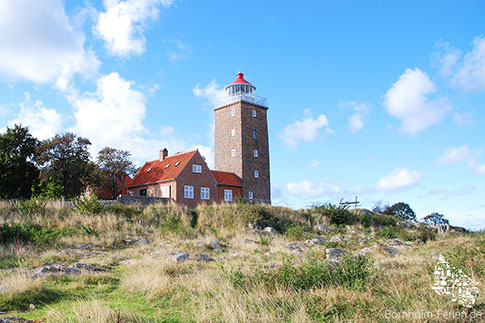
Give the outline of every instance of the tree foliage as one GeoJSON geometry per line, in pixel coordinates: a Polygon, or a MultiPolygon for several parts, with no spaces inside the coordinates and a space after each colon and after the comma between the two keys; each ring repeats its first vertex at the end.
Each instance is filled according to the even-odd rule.
{"type": "Polygon", "coordinates": [[[133,163],[130,159],[131,154],[127,151],[119,150],[114,148],[104,147],[98,154],[98,165],[102,172],[103,179],[101,182],[101,188],[111,194],[114,200],[121,192],[122,188],[130,174],[133,174],[135,170],[133,163]]]}
{"type": "Polygon", "coordinates": [[[449,220],[446,219],[443,215],[436,212],[434,212],[428,215],[423,218],[424,223],[432,225],[447,225],[449,224],[449,220]]]}
{"type": "Polygon", "coordinates": [[[416,215],[409,205],[403,202],[398,202],[400,203],[396,203],[391,206],[386,208],[384,212],[386,214],[393,215],[404,221],[411,222],[415,222],[416,220],[416,215]]]}
{"type": "Polygon", "coordinates": [[[38,170],[33,161],[39,141],[30,134],[28,129],[17,124],[12,128],[7,128],[6,132],[0,135],[0,198],[5,199],[28,199],[31,195],[31,189],[38,179],[38,170]]]}
{"type": "Polygon", "coordinates": [[[91,144],[87,138],[79,137],[71,133],[67,133],[63,135],[57,135],[53,138],[42,142],[37,149],[37,156],[36,160],[41,167],[40,176],[41,183],[47,185],[49,182],[53,186],[60,188],[61,195],[66,198],[72,198],[80,195],[86,186],[88,177],[90,172],[89,161],[90,155],[87,147],[91,144]]]}

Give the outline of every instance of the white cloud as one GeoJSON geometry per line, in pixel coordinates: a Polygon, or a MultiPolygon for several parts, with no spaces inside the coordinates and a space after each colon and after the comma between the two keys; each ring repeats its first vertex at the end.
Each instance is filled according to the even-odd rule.
{"type": "Polygon", "coordinates": [[[191,53],[191,48],[179,40],[177,39],[173,39],[171,40],[164,40],[164,43],[173,44],[175,48],[167,51],[167,55],[171,63],[174,63],[180,60],[188,58],[188,57],[191,53]]]}
{"type": "Polygon", "coordinates": [[[64,10],[61,0],[44,1],[30,0],[21,1],[1,1],[0,6],[0,73],[8,80],[25,80],[41,84],[54,83],[59,88],[64,90],[69,87],[71,78],[76,72],[88,77],[97,71],[99,63],[93,51],[84,49],[85,37],[83,33],[74,29],[64,10]]]}
{"type": "Polygon", "coordinates": [[[477,37],[472,41],[472,50],[465,55],[462,61],[458,64],[456,72],[453,77],[453,83],[464,90],[469,91],[485,91],[485,38],[477,37]]]}
{"type": "Polygon", "coordinates": [[[43,106],[42,102],[38,100],[34,102],[31,101],[30,93],[25,93],[25,98],[24,102],[20,103],[20,110],[16,119],[10,121],[9,126],[11,127],[17,124],[28,127],[31,134],[41,140],[44,140],[52,137],[61,130],[62,116],[54,109],[50,109],[43,106]]]}
{"type": "Polygon", "coordinates": [[[310,167],[311,169],[319,166],[320,164],[318,160],[313,161],[310,165],[310,167]]]}
{"type": "Polygon", "coordinates": [[[91,152],[94,156],[102,148],[107,146],[130,151],[133,157],[140,162],[155,159],[160,149],[168,148],[170,153],[184,150],[187,146],[185,142],[174,135],[174,128],[170,126],[162,127],[156,134],[151,134],[154,139],[145,139],[151,135],[143,124],[146,113],[144,94],[132,88],[133,83],[124,79],[117,73],[111,73],[100,78],[97,83],[97,89],[95,93],[85,93],[79,96],[71,98],[75,111],[76,124],[72,130],[78,134],[91,140],[92,144],[91,152]]]}
{"type": "Polygon", "coordinates": [[[459,126],[469,126],[474,124],[474,114],[471,112],[464,112],[462,113],[454,113],[452,118],[453,122],[459,126]]]}
{"type": "Polygon", "coordinates": [[[474,166],[474,171],[475,175],[480,176],[485,176],[485,164],[480,164],[482,165],[478,165],[474,166]]]}
{"type": "Polygon", "coordinates": [[[448,147],[445,151],[442,156],[441,156],[435,161],[439,164],[453,164],[462,163],[466,162],[473,163],[480,154],[480,150],[476,149],[471,149],[466,145],[455,147],[448,147]]]}
{"type": "Polygon", "coordinates": [[[354,113],[348,117],[348,127],[351,132],[355,133],[359,131],[364,127],[368,112],[368,105],[363,102],[358,103],[353,101],[342,101],[338,104],[340,108],[345,109],[350,108],[354,110],[354,113]]]}
{"type": "Polygon", "coordinates": [[[451,75],[454,71],[456,65],[460,58],[461,58],[462,52],[448,43],[446,42],[438,41],[435,47],[440,50],[434,54],[434,60],[437,61],[432,64],[439,68],[441,74],[446,76],[451,75]]]}
{"type": "Polygon", "coordinates": [[[436,91],[436,87],[426,74],[417,68],[415,70],[407,69],[386,93],[383,105],[389,114],[401,121],[401,125],[400,130],[404,133],[413,135],[431,126],[440,122],[442,118],[451,108],[451,106],[444,97],[433,100],[429,100],[428,96],[436,91]]]}
{"type": "Polygon", "coordinates": [[[404,168],[395,168],[391,174],[381,177],[376,187],[376,188],[380,190],[386,190],[390,191],[399,190],[411,187],[417,184],[421,180],[422,176],[421,172],[416,171],[412,171],[408,169],[404,168]]]}
{"type": "Polygon", "coordinates": [[[298,182],[291,182],[287,183],[286,188],[289,193],[294,196],[299,196],[312,198],[321,197],[327,195],[340,195],[343,193],[343,189],[336,185],[331,184],[322,182],[317,183],[313,183],[305,180],[298,182]]]}
{"type": "Polygon", "coordinates": [[[304,117],[301,121],[297,121],[294,123],[286,126],[283,131],[280,135],[280,139],[286,144],[286,149],[290,151],[296,149],[301,142],[310,142],[316,139],[318,135],[319,129],[324,128],[324,127],[328,129],[328,121],[327,117],[323,114],[319,115],[315,120],[312,116],[311,110],[307,109],[304,112],[304,117]]]}
{"type": "Polygon", "coordinates": [[[171,0],[128,0],[124,1],[116,0],[104,0],[104,6],[106,11],[99,14],[97,23],[94,27],[94,32],[105,41],[107,49],[112,55],[123,56],[128,56],[132,54],[139,55],[145,51],[146,40],[143,34],[147,21],[156,19],[159,11],[158,8],[160,4],[168,8],[174,2],[171,0]]]}
{"type": "Polygon", "coordinates": [[[208,100],[211,105],[216,106],[222,102],[224,102],[224,98],[226,97],[226,93],[224,89],[213,79],[206,87],[201,88],[199,82],[193,90],[194,95],[199,98],[204,98],[208,100]]]}

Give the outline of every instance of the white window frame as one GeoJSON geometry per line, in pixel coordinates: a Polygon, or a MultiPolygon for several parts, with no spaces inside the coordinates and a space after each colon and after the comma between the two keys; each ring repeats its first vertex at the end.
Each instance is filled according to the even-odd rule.
{"type": "Polygon", "coordinates": [[[259,178],[259,172],[260,171],[256,170],[254,172],[254,178],[259,178]]]}
{"type": "Polygon", "coordinates": [[[252,117],[256,117],[256,110],[252,110],[252,117]]]}
{"type": "Polygon", "coordinates": [[[192,172],[195,173],[202,173],[202,165],[194,164],[192,166],[192,172]]]}
{"type": "Polygon", "coordinates": [[[258,150],[254,150],[254,152],[253,153],[255,158],[259,157],[258,156],[258,150]]]}
{"type": "Polygon", "coordinates": [[[233,191],[229,189],[224,189],[224,201],[231,202],[233,201],[233,191]]]}
{"type": "Polygon", "coordinates": [[[232,116],[235,116],[235,108],[232,108],[231,113],[232,116]]]}
{"type": "Polygon", "coordinates": [[[193,199],[194,197],[194,186],[186,185],[184,185],[184,198],[189,199],[193,199]]]}
{"type": "Polygon", "coordinates": [[[200,194],[201,194],[200,196],[201,200],[210,200],[210,188],[208,187],[201,187],[200,194]]]}
{"type": "Polygon", "coordinates": [[[253,200],[253,193],[251,190],[248,195],[249,199],[249,200],[253,200]]]}
{"type": "Polygon", "coordinates": [[[235,136],[235,129],[232,129],[231,132],[231,136],[235,136]]]}
{"type": "Polygon", "coordinates": [[[231,151],[231,156],[234,157],[235,157],[236,153],[236,151],[237,150],[233,149],[231,151]]]}

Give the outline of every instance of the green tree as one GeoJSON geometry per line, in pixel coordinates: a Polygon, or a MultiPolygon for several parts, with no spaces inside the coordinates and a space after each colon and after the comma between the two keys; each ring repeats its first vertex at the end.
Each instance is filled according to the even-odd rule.
{"type": "Polygon", "coordinates": [[[428,215],[423,218],[424,223],[434,225],[447,225],[449,224],[449,220],[446,219],[443,215],[436,212],[434,212],[428,215]]]}
{"type": "Polygon", "coordinates": [[[33,161],[39,141],[30,134],[28,128],[16,125],[12,128],[7,128],[5,133],[0,134],[0,198],[5,199],[26,199],[30,198],[32,193],[31,188],[35,185],[38,178],[39,171],[33,161]]]}
{"type": "Polygon", "coordinates": [[[397,217],[402,220],[409,222],[415,222],[416,220],[416,215],[409,205],[403,202],[398,202],[400,203],[396,203],[389,207],[386,207],[384,213],[389,215],[393,215],[397,217]]]}
{"type": "Polygon", "coordinates": [[[38,147],[37,152],[37,163],[41,166],[40,175],[41,182],[46,185],[50,182],[51,186],[61,189],[61,196],[68,198],[78,197],[86,187],[90,171],[89,162],[90,155],[87,147],[91,144],[89,140],[85,138],[77,136],[71,133],[67,133],[63,135],[57,135],[53,138],[42,142],[38,147]]]}
{"type": "Polygon", "coordinates": [[[130,159],[131,154],[127,151],[119,150],[114,148],[104,147],[98,154],[98,165],[102,171],[102,175],[101,188],[111,193],[113,199],[115,199],[121,192],[126,180],[135,170],[133,163],[130,159]]]}

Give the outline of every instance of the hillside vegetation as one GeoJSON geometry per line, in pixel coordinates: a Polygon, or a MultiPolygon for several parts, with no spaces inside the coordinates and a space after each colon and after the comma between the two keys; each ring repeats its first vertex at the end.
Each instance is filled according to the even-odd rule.
{"type": "MultiPolygon", "coordinates": [[[[296,211],[288,208],[257,204],[240,203],[216,205],[201,205],[193,211],[177,205],[126,206],[117,204],[103,207],[96,202],[77,201],[74,208],[48,206],[34,200],[26,203],[0,202],[0,318],[17,316],[40,322],[389,322],[427,321],[419,316],[411,317],[411,313],[459,313],[461,321],[481,321],[484,317],[485,236],[483,232],[463,234],[454,232],[442,237],[430,226],[399,222],[394,216],[360,210],[352,212],[329,205],[296,211]],[[440,254],[452,265],[477,282],[481,292],[472,308],[466,308],[447,297],[438,295],[432,290],[434,269],[440,254]]],[[[430,322],[446,321],[455,322],[456,318],[442,316],[431,317],[430,322]]]]}

